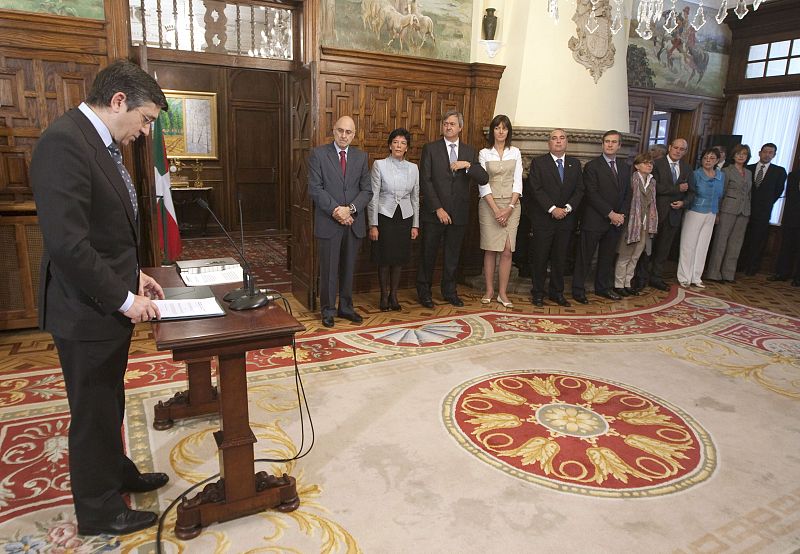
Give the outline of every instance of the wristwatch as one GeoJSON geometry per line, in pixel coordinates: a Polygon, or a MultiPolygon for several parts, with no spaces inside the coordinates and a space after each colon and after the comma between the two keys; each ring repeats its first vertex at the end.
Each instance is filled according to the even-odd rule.
{"type": "Polygon", "coordinates": [[[354,204],[351,203],[349,206],[350,214],[353,215],[357,213],[357,210],[354,204]]]}
{"type": "Polygon", "coordinates": [[[516,204],[509,204],[508,207],[512,209],[515,209],[516,208],[516,204]]]}
{"type": "Polygon", "coordinates": [[[564,209],[567,214],[571,213],[572,211],[572,207],[570,205],[566,205],[564,209]]]}

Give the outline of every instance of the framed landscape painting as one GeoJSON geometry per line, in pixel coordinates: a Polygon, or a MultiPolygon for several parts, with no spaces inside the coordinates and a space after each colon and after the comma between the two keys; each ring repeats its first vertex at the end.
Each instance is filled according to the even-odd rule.
{"type": "Polygon", "coordinates": [[[164,140],[168,158],[179,159],[218,159],[217,112],[216,93],[188,91],[164,90],[169,108],[167,112],[161,112],[160,116],[164,134],[164,140]]]}

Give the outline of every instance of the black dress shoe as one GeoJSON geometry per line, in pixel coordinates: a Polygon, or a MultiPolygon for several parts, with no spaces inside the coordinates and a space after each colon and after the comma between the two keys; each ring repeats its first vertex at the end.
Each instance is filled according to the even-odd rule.
{"type": "Polygon", "coordinates": [[[589,303],[589,301],[585,295],[573,295],[573,299],[577,302],[584,305],[589,303]]]}
{"type": "Polygon", "coordinates": [[[612,300],[617,301],[622,299],[622,296],[613,290],[609,290],[597,291],[595,293],[596,295],[612,300]]]}
{"type": "Polygon", "coordinates": [[[458,307],[462,307],[464,306],[464,302],[456,295],[452,296],[446,297],[444,299],[448,302],[454,306],[458,307]]]}
{"type": "Polygon", "coordinates": [[[613,290],[620,298],[620,299],[623,297],[627,297],[628,295],[624,288],[615,287],[613,290]]]}
{"type": "Polygon", "coordinates": [[[102,521],[83,521],[78,523],[78,533],[81,535],[98,535],[102,534],[117,535],[122,535],[136,532],[149,527],[157,523],[158,517],[156,513],[145,511],[140,511],[127,509],[115,517],[102,521]]]}
{"type": "Polygon", "coordinates": [[[331,315],[325,315],[327,316],[322,316],[322,322],[323,326],[330,328],[334,327],[334,317],[331,315]]]}
{"type": "Polygon", "coordinates": [[[537,307],[543,307],[544,303],[543,302],[543,297],[538,296],[534,296],[532,299],[532,304],[537,307]]]}
{"type": "Polygon", "coordinates": [[[639,296],[639,291],[633,289],[629,287],[625,287],[624,289],[626,293],[630,296],[639,296]]]}
{"type": "Polygon", "coordinates": [[[379,307],[380,311],[389,311],[390,308],[388,295],[387,297],[381,296],[380,299],[379,303],[379,307]]]}
{"type": "Polygon", "coordinates": [[[650,286],[662,291],[669,291],[670,287],[663,281],[650,281],[650,286]]]}
{"type": "Polygon", "coordinates": [[[363,317],[358,314],[354,312],[352,313],[348,313],[338,312],[337,316],[341,318],[345,319],[358,324],[363,322],[363,317]]]}
{"type": "Polygon", "coordinates": [[[430,309],[434,308],[434,304],[431,298],[419,298],[419,303],[423,306],[430,309]]]}
{"type": "Polygon", "coordinates": [[[790,277],[777,274],[767,277],[767,281],[785,281],[789,279],[789,278],[790,277]]]}
{"type": "Polygon", "coordinates": [[[389,308],[394,311],[399,311],[401,310],[401,306],[398,301],[396,297],[397,296],[391,296],[390,294],[389,301],[389,308]]]}
{"type": "Polygon", "coordinates": [[[548,298],[560,306],[564,307],[568,307],[572,305],[566,300],[562,293],[562,295],[549,295],[548,298]]]}
{"type": "Polygon", "coordinates": [[[124,482],[119,492],[127,492],[140,493],[153,491],[167,484],[169,478],[167,474],[163,473],[141,473],[133,480],[124,482]]]}

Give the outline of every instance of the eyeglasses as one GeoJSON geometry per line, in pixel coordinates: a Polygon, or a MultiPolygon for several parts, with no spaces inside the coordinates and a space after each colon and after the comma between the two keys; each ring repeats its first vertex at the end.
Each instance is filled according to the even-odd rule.
{"type": "Polygon", "coordinates": [[[143,113],[140,108],[135,108],[137,112],[138,112],[142,119],[142,127],[151,125],[153,123],[158,119],[158,116],[154,117],[151,117],[143,113]]]}
{"type": "Polygon", "coordinates": [[[335,132],[342,135],[349,136],[354,134],[354,130],[348,129],[337,128],[333,130],[335,131],[335,132]]]}

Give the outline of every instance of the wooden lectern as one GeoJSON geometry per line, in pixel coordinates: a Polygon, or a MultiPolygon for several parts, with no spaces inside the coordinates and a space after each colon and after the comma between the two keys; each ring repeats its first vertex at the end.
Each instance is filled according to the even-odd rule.
{"type": "MultiPolygon", "coordinates": [[[[271,508],[281,511],[292,511],[299,506],[295,478],[285,475],[279,477],[255,471],[253,444],[257,441],[249,425],[246,368],[246,351],[292,345],[295,334],[306,329],[284,310],[275,305],[248,311],[229,311],[225,302],[219,302],[227,309],[224,317],[153,323],[153,333],[158,350],[172,350],[174,361],[186,361],[189,388],[155,407],[154,427],[159,430],[171,427],[176,419],[220,412],[220,430],[214,433],[220,456],[220,480],[205,486],[201,492],[178,505],[175,535],[184,541],[196,537],[204,527],[216,521],[225,521],[271,508]],[[218,390],[211,385],[211,360],[216,356],[218,360],[218,390]]],[[[144,268],[144,272],[156,279],[164,287],[184,286],[175,268],[144,268]]],[[[218,300],[236,284],[211,286],[218,300]]]]}

